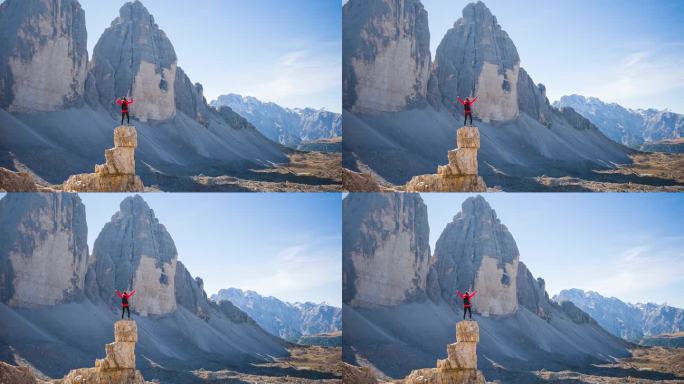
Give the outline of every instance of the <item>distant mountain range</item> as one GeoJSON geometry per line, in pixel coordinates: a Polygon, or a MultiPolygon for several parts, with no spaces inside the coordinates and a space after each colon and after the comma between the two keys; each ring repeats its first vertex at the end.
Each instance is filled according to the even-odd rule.
{"type": "Polygon", "coordinates": [[[559,101],[554,102],[554,106],[558,108],[570,107],[597,126],[605,135],[617,142],[637,149],[648,150],[659,150],[650,144],[681,138],[684,131],[684,116],[667,110],[645,109],[627,109],[615,103],[607,103],[597,98],[578,95],[563,96],[559,101]]]}
{"type": "Polygon", "coordinates": [[[236,288],[221,289],[217,294],[211,295],[211,300],[215,302],[229,301],[252,317],[261,327],[272,334],[291,341],[299,341],[302,336],[307,336],[342,331],[341,308],[334,307],[323,303],[318,304],[310,302],[300,303],[288,303],[271,296],[267,297],[262,296],[251,290],[244,291],[236,288]]]}
{"type": "Polygon", "coordinates": [[[210,103],[214,108],[227,107],[232,109],[251,123],[265,136],[288,147],[297,148],[302,144],[323,139],[328,139],[342,136],[342,122],[340,114],[331,112],[324,109],[300,108],[291,109],[282,107],[272,102],[264,102],[254,97],[231,94],[219,96],[217,100],[210,103]]]}
{"type": "Polygon", "coordinates": [[[654,336],[662,334],[675,333],[684,331],[684,309],[674,307],[663,304],[648,303],[644,304],[639,303],[635,304],[626,303],[614,297],[609,298],[592,291],[584,291],[580,289],[570,289],[562,291],[552,298],[558,302],[569,301],[590,315],[604,328],[615,335],[630,341],[639,342],[645,337],[654,336]]]}

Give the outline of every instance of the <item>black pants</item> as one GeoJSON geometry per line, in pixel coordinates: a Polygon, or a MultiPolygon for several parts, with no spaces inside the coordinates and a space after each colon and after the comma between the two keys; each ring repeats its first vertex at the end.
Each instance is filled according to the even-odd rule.
{"type": "MultiPolygon", "coordinates": [[[[124,116],[126,117],[127,123],[128,124],[130,124],[129,112],[127,110],[126,112],[122,112],[121,117],[121,124],[123,125],[124,120],[124,116]]],[[[471,117],[471,121],[472,123],[472,119],[471,117]]]]}
{"type": "Polygon", "coordinates": [[[469,116],[470,118],[470,122],[471,126],[473,123],[472,116],[472,112],[470,111],[466,111],[464,117],[464,125],[465,127],[466,123],[467,120],[469,116]]]}
{"type": "Polygon", "coordinates": [[[465,319],[466,315],[466,311],[468,312],[470,320],[471,318],[472,320],[472,315],[471,308],[469,307],[464,307],[463,319],[465,319]]]}
{"type": "MultiPolygon", "coordinates": [[[[121,317],[123,320],[124,316],[124,313],[127,312],[129,320],[130,318],[130,311],[129,307],[122,307],[122,313],[121,317]]],[[[465,315],[464,313],[464,317],[465,319],[465,315]]]]}

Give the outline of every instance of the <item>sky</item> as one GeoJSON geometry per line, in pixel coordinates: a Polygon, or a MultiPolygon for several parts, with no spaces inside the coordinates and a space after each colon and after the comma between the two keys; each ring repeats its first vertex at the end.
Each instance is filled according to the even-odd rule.
{"type": "MultiPolygon", "coordinates": [[[[519,1],[501,0],[484,0],[486,4],[515,44],[521,59],[521,64],[536,83],[542,83],[546,86],[548,99],[552,102],[564,95],[577,94],[592,96],[630,108],[646,108],[667,109],[684,114],[684,1],[678,0],[645,1],[641,0],[523,0],[519,1]]],[[[447,31],[462,14],[462,10],[469,0],[421,0],[428,12],[433,60],[437,46],[447,31]]]]}
{"type": "MultiPolygon", "coordinates": [[[[285,107],[304,107],[323,108],[335,112],[341,112],[341,9],[339,0],[287,0],[287,7],[282,0],[204,0],[197,2],[174,0],[142,0],[143,3],[172,42],[178,58],[178,65],[182,67],[193,83],[202,83],[207,101],[212,101],[222,94],[235,93],[257,97],[263,101],[271,101],[285,107]]],[[[116,17],[125,0],[79,0],[85,12],[88,35],[88,50],[91,57],[97,40],[116,17]]]]}
{"type": "MultiPolygon", "coordinates": [[[[264,296],[273,296],[288,302],[323,302],[341,307],[341,195],[334,193],[207,193],[183,194],[147,193],[142,196],[171,235],[178,250],[178,260],[184,264],[193,277],[202,277],[207,295],[215,293],[220,289],[233,287],[245,290],[253,290],[264,296]]],[[[119,209],[120,202],[131,194],[84,193],[79,195],[86,207],[89,249],[91,253],[94,242],[103,227],[119,209]]]]}
{"type": "MultiPolygon", "coordinates": [[[[605,296],[613,296],[630,303],[645,302],[666,303],[684,309],[684,202],[684,194],[678,193],[534,193],[491,193],[484,196],[515,239],[520,253],[520,261],[524,262],[535,277],[544,278],[548,292],[552,296],[564,289],[575,288],[595,291],[605,296]]],[[[450,194],[432,193],[421,195],[428,208],[431,252],[444,228],[460,210],[463,200],[475,194],[455,193],[450,194]]]]}

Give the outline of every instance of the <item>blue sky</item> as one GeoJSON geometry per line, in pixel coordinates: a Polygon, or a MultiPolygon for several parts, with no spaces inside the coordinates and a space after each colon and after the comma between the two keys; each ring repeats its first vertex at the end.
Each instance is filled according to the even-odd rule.
{"type": "MultiPolygon", "coordinates": [[[[173,238],[179,253],[178,257],[193,275],[203,278],[206,292],[210,295],[223,288],[233,287],[253,290],[263,295],[271,295],[283,300],[324,302],[341,307],[341,195],[334,193],[261,193],[254,194],[236,193],[168,194],[147,193],[142,196],[173,238]]],[[[102,228],[118,210],[120,202],[129,194],[86,193],[79,195],[86,207],[89,248],[91,252],[94,241],[102,228]]]]}
{"type": "MultiPolygon", "coordinates": [[[[339,0],[258,0],[204,0],[200,2],[173,0],[142,0],[144,4],[173,43],[180,64],[192,81],[203,84],[206,98],[209,102],[221,94],[236,93],[253,96],[263,100],[275,102],[286,107],[307,107],[324,108],[337,112],[341,111],[341,9],[339,0]]],[[[86,13],[89,53],[92,57],[93,48],[102,33],[118,15],[125,0],[79,0],[86,13]]]]}
{"type": "MultiPolygon", "coordinates": [[[[582,194],[562,193],[491,193],[484,196],[514,237],[520,252],[520,260],[526,264],[535,277],[543,277],[550,295],[557,294],[561,289],[576,288],[596,291],[605,296],[613,296],[628,302],[665,302],[678,307],[684,307],[684,205],[684,193],[586,193],[582,194]]],[[[434,194],[420,194],[428,208],[431,250],[446,225],[460,209],[463,201],[474,194],[434,194]]]]}
{"type": "MultiPolygon", "coordinates": [[[[486,4],[515,43],[521,58],[521,63],[535,82],[545,84],[550,102],[558,100],[560,96],[573,93],[596,97],[631,108],[668,108],[675,112],[684,114],[684,1],[678,0],[645,1],[641,0],[561,0],[557,1],[539,0],[485,0],[486,4]]],[[[461,15],[463,7],[470,1],[460,0],[422,0],[429,15],[433,59],[436,48],[446,32],[461,15]]]]}

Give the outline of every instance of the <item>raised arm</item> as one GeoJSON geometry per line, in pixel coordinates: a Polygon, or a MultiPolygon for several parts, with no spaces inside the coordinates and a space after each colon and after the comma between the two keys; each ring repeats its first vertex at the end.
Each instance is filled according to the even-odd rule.
{"type": "Polygon", "coordinates": [[[132,98],[128,103],[128,105],[132,105],[134,102],[134,101],[132,98]]]}
{"type": "Polygon", "coordinates": [[[136,290],[132,290],[134,291],[131,291],[128,295],[129,298],[133,296],[136,292],[136,290]]]}
{"type": "Polygon", "coordinates": [[[123,298],[123,296],[118,290],[115,291],[117,295],[118,296],[121,298],[123,298]]]}
{"type": "Polygon", "coordinates": [[[456,292],[460,298],[461,297],[463,300],[465,297],[458,289],[456,292]]]}
{"type": "Polygon", "coordinates": [[[465,105],[465,103],[458,95],[457,97],[458,101],[463,105],[465,105]]]}
{"type": "Polygon", "coordinates": [[[473,291],[471,295],[470,293],[470,296],[471,298],[475,296],[477,292],[478,291],[473,291]]]}
{"type": "Polygon", "coordinates": [[[116,100],[116,104],[121,105],[122,105],[122,101],[118,98],[116,100]]]}
{"type": "Polygon", "coordinates": [[[474,104],[478,99],[478,97],[475,97],[471,102],[471,104],[474,104]]]}

